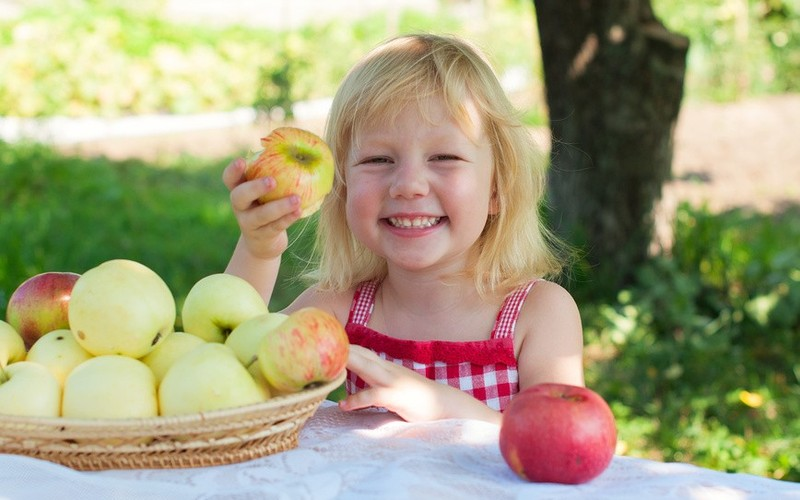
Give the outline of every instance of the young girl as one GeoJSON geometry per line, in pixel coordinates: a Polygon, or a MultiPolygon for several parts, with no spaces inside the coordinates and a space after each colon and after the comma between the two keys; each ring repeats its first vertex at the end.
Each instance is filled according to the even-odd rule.
{"type": "MultiPolygon", "coordinates": [[[[544,279],[561,271],[552,241],[538,214],[545,185],[545,165],[538,161],[528,130],[521,124],[485,57],[473,46],[458,38],[430,35],[396,37],[371,52],[349,72],[333,100],[325,134],[336,162],[335,186],[322,205],[318,229],[319,266],[314,283],[283,312],[312,305],[330,312],[345,325],[351,342],[346,398],[339,403],[344,411],[381,406],[410,421],[449,418],[474,418],[500,423],[502,411],[516,391],[547,381],[583,385],[581,322],[574,299],[560,286],[544,279]]],[[[275,283],[281,254],[287,246],[286,228],[300,217],[299,200],[294,195],[262,205],[255,200],[275,186],[272,179],[244,182],[244,162],[240,158],[227,167],[223,175],[242,234],[226,271],[249,280],[269,301],[275,283]]]]}

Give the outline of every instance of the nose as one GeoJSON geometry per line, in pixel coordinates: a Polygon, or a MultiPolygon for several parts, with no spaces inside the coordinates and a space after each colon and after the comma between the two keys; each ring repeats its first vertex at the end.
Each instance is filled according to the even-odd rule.
{"type": "Polygon", "coordinates": [[[394,172],[389,191],[390,196],[394,198],[406,198],[410,199],[427,195],[429,191],[429,184],[427,176],[427,169],[424,162],[405,160],[397,163],[395,167],[394,172]]]}

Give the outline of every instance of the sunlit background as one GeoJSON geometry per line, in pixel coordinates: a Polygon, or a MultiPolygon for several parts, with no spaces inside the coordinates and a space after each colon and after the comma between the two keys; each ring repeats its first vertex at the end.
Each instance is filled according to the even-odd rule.
{"type": "MultiPolygon", "coordinates": [[[[105,260],[122,257],[141,261],[163,275],[179,302],[197,279],[224,269],[238,234],[219,175],[229,160],[253,147],[269,128],[287,121],[320,131],[330,97],[347,69],[370,48],[394,34],[424,31],[461,34],[486,50],[507,90],[546,149],[548,125],[533,2],[524,0],[0,0],[0,318],[12,290],[28,276],[47,270],[83,271],[105,260]]],[[[752,473],[785,480],[800,481],[800,366],[796,355],[800,334],[800,119],[800,4],[795,0],[653,0],[656,14],[668,28],[691,38],[684,101],[675,136],[674,179],[665,186],[665,217],[672,243],[639,270],[636,283],[613,296],[581,301],[587,344],[587,382],[611,402],[620,427],[620,453],[662,460],[691,462],[715,469],[752,473]]],[[[271,308],[282,308],[299,290],[312,225],[293,228],[293,240],[271,308]]],[[[591,296],[591,283],[570,283],[576,297],[591,296]]]]}

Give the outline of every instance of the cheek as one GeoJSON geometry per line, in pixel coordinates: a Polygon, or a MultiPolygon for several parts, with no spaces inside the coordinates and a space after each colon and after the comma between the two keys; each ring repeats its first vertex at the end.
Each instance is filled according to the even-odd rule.
{"type": "Polygon", "coordinates": [[[358,183],[354,183],[348,188],[345,206],[347,220],[351,227],[355,231],[359,224],[366,220],[371,220],[375,218],[375,212],[378,208],[379,204],[376,200],[376,190],[365,187],[358,183]]]}

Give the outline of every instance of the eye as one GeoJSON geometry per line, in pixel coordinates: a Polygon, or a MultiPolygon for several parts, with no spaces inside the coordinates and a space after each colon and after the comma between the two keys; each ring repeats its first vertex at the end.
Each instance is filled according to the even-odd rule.
{"type": "Polygon", "coordinates": [[[430,161],[457,161],[461,159],[459,156],[452,154],[436,154],[438,155],[433,155],[430,159],[430,161]]]}
{"type": "Polygon", "coordinates": [[[392,163],[392,161],[389,157],[381,156],[374,156],[372,157],[368,157],[361,160],[358,164],[385,164],[392,163]]]}

